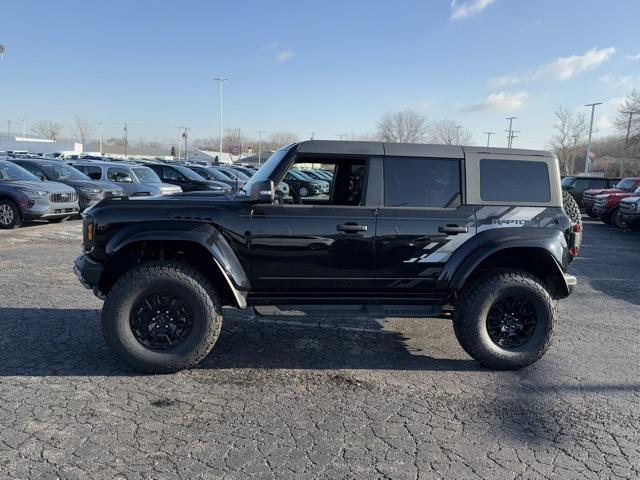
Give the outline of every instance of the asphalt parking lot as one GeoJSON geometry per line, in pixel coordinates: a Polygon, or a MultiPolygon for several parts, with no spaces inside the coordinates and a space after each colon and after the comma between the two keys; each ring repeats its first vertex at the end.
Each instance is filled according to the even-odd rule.
{"type": "Polygon", "coordinates": [[[638,275],[640,264],[640,235],[587,220],[582,254],[570,270],[580,278],[576,293],[560,305],[561,318],[554,343],[545,357],[532,367],[519,372],[493,372],[482,369],[458,347],[449,321],[438,319],[380,319],[272,318],[228,310],[219,343],[199,368],[170,376],[139,376],[115,363],[102,340],[99,322],[101,302],[79,285],[70,268],[79,251],[80,223],[38,225],[0,233],[0,478],[273,478],[497,478],[640,478],[640,327],[638,275]]]}

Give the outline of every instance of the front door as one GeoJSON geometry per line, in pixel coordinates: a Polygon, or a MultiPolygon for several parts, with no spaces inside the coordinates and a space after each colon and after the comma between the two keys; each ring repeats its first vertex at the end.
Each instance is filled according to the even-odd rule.
{"type": "Polygon", "coordinates": [[[252,215],[250,242],[253,285],[255,290],[264,291],[313,292],[334,291],[371,291],[374,287],[374,242],[376,218],[376,207],[366,207],[362,189],[367,177],[367,159],[355,157],[338,158],[326,157],[315,157],[311,159],[298,156],[292,169],[329,171],[332,179],[329,192],[309,192],[308,196],[302,196],[294,190],[292,203],[256,205],[252,215]]]}
{"type": "Polygon", "coordinates": [[[460,159],[393,157],[384,159],[384,204],[378,211],[376,238],[376,290],[391,292],[413,292],[430,293],[434,291],[437,279],[450,255],[464,243],[473,239],[475,234],[475,216],[473,207],[462,205],[461,172],[461,163],[460,159]]]}

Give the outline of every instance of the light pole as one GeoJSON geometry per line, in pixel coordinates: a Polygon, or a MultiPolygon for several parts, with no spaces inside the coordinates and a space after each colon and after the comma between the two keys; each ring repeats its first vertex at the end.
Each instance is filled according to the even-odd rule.
{"type": "Polygon", "coordinates": [[[128,125],[126,121],[124,124],[124,156],[127,157],[128,137],[128,125]]]}
{"type": "Polygon", "coordinates": [[[587,175],[589,171],[590,155],[590,151],[592,136],[593,125],[594,117],[595,107],[602,104],[602,102],[598,103],[586,104],[587,107],[591,107],[591,113],[590,126],[587,146],[586,150],[585,165],[584,174],[587,175]]]}
{"type": "Polygon", "coordinates": [[[258,133],[258,143],[259,141],[258,150],[258,167],[262,166],[261,165],[261,142],[262,134],[265,132],[261,130],[259,130],[255,132],[258,133]]]}
{"type": "Polygon", "coordinates": [[[513,122],[513,120],[517,118],[518,117],[512,116],[514,117],[508,117],[505,119],[509,120],[509,127],[507,141],[507,148],[511,148],[512,144],[513,134],[512,126],[513,122]]]}
{"type": "Polygon", "coordinates": [[[222,111],[223,89],[223,83],[229,79],[222,77],[216,77],[214,80],[219,82],[219,161],[222,161],[222,142],[223,144],[222,133],[223,129],[222,124],[222,111]]]}
{"type": "Polygon", "coordinates": [[[490,145],[490,139],[491,135],[495,134],[495,132],[484,132],[487,136],[487,147],[491,146],[490,145]]]}

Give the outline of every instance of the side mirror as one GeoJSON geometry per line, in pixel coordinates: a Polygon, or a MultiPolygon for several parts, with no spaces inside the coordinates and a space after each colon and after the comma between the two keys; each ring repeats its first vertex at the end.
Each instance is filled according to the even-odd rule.
{"type": "Polygon", "coordinates": [[[275,193],[274,182],[271,180],[266,180],[254,183],[251,189],[250,196],[251,200],[258,203],[273,203],[275,198],[275,193]]]}

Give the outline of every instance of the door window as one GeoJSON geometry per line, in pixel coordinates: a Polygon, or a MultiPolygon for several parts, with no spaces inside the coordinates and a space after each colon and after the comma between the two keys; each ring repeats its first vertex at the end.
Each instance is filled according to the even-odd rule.
{"type": "Polygon", "coordinates": [[[185,177],[179,172],[177,170],[170,167],[164,166],[163,168],[164,178],[168,180],[180,181],[184,181],[185,177]]]}
{"type": "Polygon", "coordinates": [[[321,205],[332,205],[355,206],[364,205],[364,194],[366,182],[367,163],[365,158],[317,158],[309,159],[302,157],[296,161],[289,171],[285,175],[283,181],[289,188],[289,203],[321,205]]]}
{"type": "Polygon", "coordinates": [[[451,159],[420,158],[389,157],[384,159],[384,206],[405,207],[449,208],[459,206],[461,201],[460,160],[451,159]]]}
{"type": "Polygon", "coordinates": [[[107,179],[110,181],[120,183],[132,183],[133,180],[128,170],[120,168],[109,168],[107,172],[107,179]]]}

